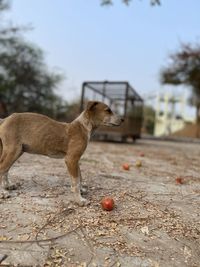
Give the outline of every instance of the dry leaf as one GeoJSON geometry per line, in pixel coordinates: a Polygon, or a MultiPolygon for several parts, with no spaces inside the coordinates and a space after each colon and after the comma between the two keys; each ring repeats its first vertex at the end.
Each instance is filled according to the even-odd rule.
{"type": "Polygon", "coordinates": [[[149,235],[149,230],[148,226],[145,226],[141,228],[141,232],[146,235],[149,235]]]}

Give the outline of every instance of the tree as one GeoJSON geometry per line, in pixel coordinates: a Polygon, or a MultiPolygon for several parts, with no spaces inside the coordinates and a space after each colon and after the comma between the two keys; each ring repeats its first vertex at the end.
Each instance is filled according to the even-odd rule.
{"type": "MultiPolygon", "coordinates": [[[[101,5],[112,5],[113,3],[113,1],[111,0],[101,0],[101,5]]],[[[153,6],[157,5],[161,5],[161,1],[159,0],[150,0],[150,4],[153,6]]],[[[122,0],[122,3],[126,4],[124,5],[129,5],[132,0],[122,0]]]]}
{"type": "Polygon", "coordinates": [[[53,90],[59,82],[61,77],[57,74],[51,73],[47,70],[46,66],[43,61],[43,57],[42,52],[39,48],[35,47],[31,44],[24,42],[20,39],[16,39],[6,47],[3,52],[0,53],[0,65],[1,69],[0,74],[0,92],[4,95],[4,99],[7,104],[8,112],[11,113],[16,111],[20,112],[27,111],[41,112],[42,113],[49,114],[52,108],[54,102],[57,98],[53,90]]]}
{"type": "MultiPolygon", "coordinates": [[[[50,72],[44,62],[43,51],[36,46],[24,40],[21,35],[23,28],[7,26],[7,28],[0,23],[0,92],[1,99],[6,103],[8,114],[14,112],[22,112],[27,111],[44,113],[54,117],[58,112],[59,109],[66,104],[55,93],[55,88],[61,80],[61,75],[53,72],[50,72]]],[[[8,2],[5,0],[0,0],[0,14],[9,8],[8,2]]],[[[2,22],[0,18],[0,22],[2,22]]]]}
{"type": "Polygon", "coordinates": [[[164,84],[181,85],[185,85],[191,88],[192,92],[190,102],[192,105],[196,106],[196,110],[197,132],[197,137],[200,137],[200,46],[198,43],[197,45],[183,44],[178,52],[177,52],[169,56],[170,61],[169,66],[165,67],[161,72],[161,82],[164,84]]]}
{"type": "Polygon", "coordinates": [[[153,135],[154,131],[155,121],[155,111],[152,107],[148,105],[144,105],[143,110],[143,127],[146,133],[153,135]]]}

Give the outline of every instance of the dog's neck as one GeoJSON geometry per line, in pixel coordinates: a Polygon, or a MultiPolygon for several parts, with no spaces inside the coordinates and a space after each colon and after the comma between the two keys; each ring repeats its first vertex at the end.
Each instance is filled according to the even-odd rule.
{"type": "Polygon", "coordinates": [[[83,111],[75,120],[75,122],[79,122],[86,130],[87,131],[89,136],[92,134],[97,127],[98,126],[93,125],[92,121],[89,117],[86,111],[83,111]]]}

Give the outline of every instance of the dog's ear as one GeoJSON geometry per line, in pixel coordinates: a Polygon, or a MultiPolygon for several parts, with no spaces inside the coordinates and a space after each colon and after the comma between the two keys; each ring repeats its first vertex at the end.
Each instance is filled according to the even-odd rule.
{"type": "Polygon", "coordinates": [[[92,111],[98,103],[98,101],[89,101],[87,104],[86,110],[87,109],[88,111],[92,111]]]}

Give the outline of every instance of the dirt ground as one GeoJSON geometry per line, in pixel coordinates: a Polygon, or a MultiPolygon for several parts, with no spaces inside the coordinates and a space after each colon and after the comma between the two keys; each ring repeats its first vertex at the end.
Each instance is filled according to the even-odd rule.
{"type": "Polygon", "coordinates": [[[164,267],[181,266],[196,267],[200,265],[200,144],[195,144],[141,140],[134,144],[127,144],[95,142],[90,143],[81,161],[81,166],[84,182],[88,187],[86,198],[90,200],[90,205],[86,207],[78,207],[72,203],[73,196],[70,190],[70,179],[63,160],[51,159],[43,156],[24,154],[15,164],[10,171],[10,179],[13,183],[20,182],[22,186],[8,199],[0,200],[0,261],[6,255],[0,266],[27,266],[105,267],[164,267]],[[104,196],[112,196],[116,204],[115,208],[112,212],[103,211],[99,203],[104,196]],[[130,171],[123,170],[121,165],[126,162],[130,164],[130,171]],[[184,184],[176,184],[176,177],[181,177],[184,184]],[[141,161],[142,167],[135,166],[137,160],[141,161]],[[140,156],[142,151],[145,156],[140,156]]]}

